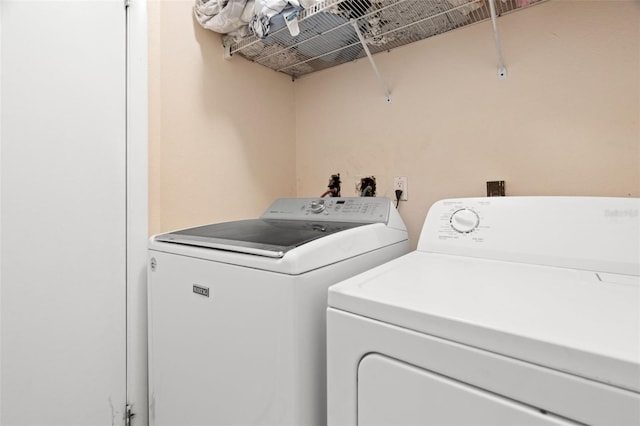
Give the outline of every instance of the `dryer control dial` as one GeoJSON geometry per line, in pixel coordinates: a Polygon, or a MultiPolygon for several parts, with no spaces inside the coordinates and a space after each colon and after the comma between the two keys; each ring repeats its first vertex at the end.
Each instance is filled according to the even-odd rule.
{"type": "Polygon", "coordinates": [[[456,231],[460,233],[469,233],[473,231],[478,227],[479,223],[479,218],[478,214],[474,211],[468,208],[462,208],[452,213],[450,217],[450,223],[452,228],[456,231]]]}
{"type": "Polygon", "coordinates": [[[310,209],[312,213],[316,213],[316,214],[320,213],[325,210],[325,201],[323,200],[312,200],[310,209]]]}

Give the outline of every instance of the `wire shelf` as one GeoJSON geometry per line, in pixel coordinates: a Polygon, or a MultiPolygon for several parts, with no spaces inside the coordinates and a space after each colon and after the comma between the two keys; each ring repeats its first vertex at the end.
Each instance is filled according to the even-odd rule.
{"type": "MultiPolygon", "coordinates": [[[[259,64],[289,75],[293,78],[352,61],[367,56],[352,23],[356,22],[368,48],[373,55],[491,18],[488,0],[321,0],[312,7],[301,11],[298,20],[300,32],[297,36],[291,36],[282,16],[274,16],[271,21],[271,32],[264,40],[252,35],[230,44],[228,48],[231,55],[238,54],[259,64]]],[[[542,0],[495,0],[496,12],[498,16],[546,1],[542,0]]]]}

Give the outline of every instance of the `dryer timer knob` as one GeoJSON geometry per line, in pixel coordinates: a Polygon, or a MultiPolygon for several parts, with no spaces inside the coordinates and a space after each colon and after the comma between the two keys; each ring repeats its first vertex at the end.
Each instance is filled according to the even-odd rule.
{"type": "Polygon", "coordinates": [[[478,227],[479,223],[479,218],[478,214],[474,211],[468,208],[464,208],[456,211],[451,214],[450,219],[450,223],[452,228],[456,231],[460,233],[469,233],[473,231],[478,227]]]}

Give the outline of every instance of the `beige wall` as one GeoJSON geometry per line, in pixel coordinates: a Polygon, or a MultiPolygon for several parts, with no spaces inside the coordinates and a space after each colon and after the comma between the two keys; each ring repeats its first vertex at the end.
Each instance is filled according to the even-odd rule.
{"type": "Polygon", "coordinates": [[[376,175],[380,195],[392,196],[393,176],[407,176],[409,201],[401,203],[399,210],[409,228],[414,247],[426,213],[432,202],[445,197],[484,196],[486,180],[506,180],[507,195],[553,195],[640,196],[640,85],[640,3],[636,1],[551,1],[498,19],[508,79],[499,82],[490,21],[375,56],[376,61],[393,94],[389,105],[366,59],[307,76],[295,82],[297,195],[316,196],[324,191],[329,175],[339,171],[343,179],[343,195],[352,195],[356,175],[376,175]]]}
{"type": "Polygon", "coordinates": [[[343,178],[343,195],[353,195],[356,176],[376,175],[380,195],[390,196],[393,176],[408,176],[409,200],[399,205],[414,247],[426,212],[433,202],[444,197],[484,196],[486,180],[506,180],[507,195],[561,195],[640,196],[640,3],[636,1],[553,1],[499,18],[504,57],[510,75],[504,82],[496,78],[496,56],[489,21],[375,56],[376,61],[392,92],[393,102],[388,104],[366,59],[310,75],[292,83],[289,78],[238,57],[224,62],[219,35],[201,28],[191,17],[192,0],[150,1],[150,229],[152,233],[209,222],[255,217],[275,198],[286,196],[318,196],[325,190],[330,174],[340,172],[343,178]]]}
{"type": "Polygon", "coordinates": [[[258,216],[276,197],[295,196],[294,86],[289,77],[237,58],[225,62],[219,35],[201,28],[192,17],[193,0],[170,1],[150,0],[149,5],[150,128],[150,234],[200,224],[258,216]]]}

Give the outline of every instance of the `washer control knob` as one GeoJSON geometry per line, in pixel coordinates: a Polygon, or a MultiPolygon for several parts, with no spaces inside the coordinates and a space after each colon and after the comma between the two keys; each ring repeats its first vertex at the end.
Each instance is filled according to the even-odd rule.
{"type": "Polygon", "coordinates": [[[315,200],[311,202],[311,212],[316,214],[320,213],[325,210],[325,201],[323,200],[315,200]]]}
{"type": "Polygon", "coordinates": [[[460,233],[469,233],[473,231],[478,227],[479,223],[479,218],[478,214],[474,211],[468,208],[464,208],[453,212],[450,218],[450,224],[454,230],[460,233]]]}

